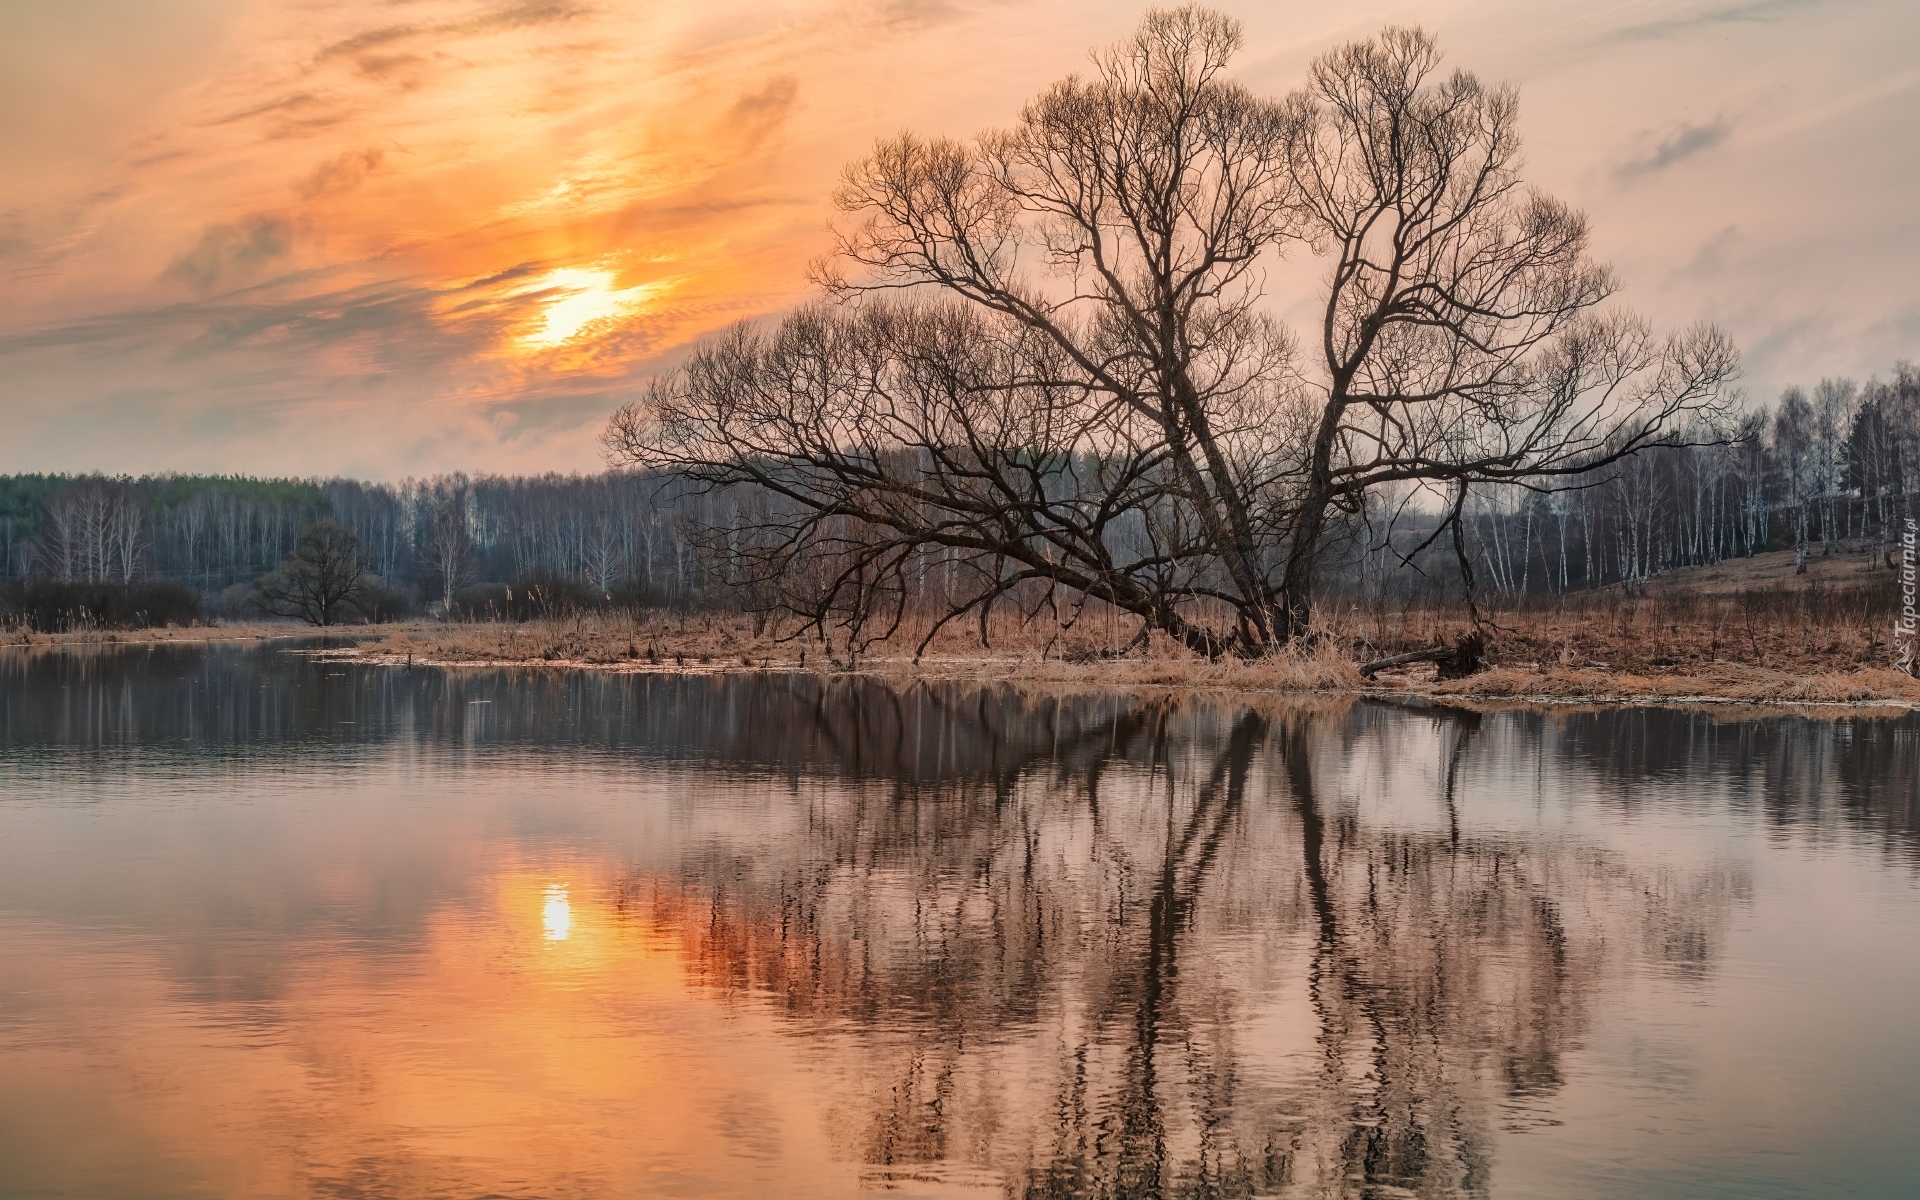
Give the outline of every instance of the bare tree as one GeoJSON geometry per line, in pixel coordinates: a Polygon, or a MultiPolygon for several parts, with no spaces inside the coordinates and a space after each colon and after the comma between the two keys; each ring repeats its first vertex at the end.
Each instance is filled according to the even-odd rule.
{"type": "Polygon", "coordinates": [[[255,584],[251,597],[253,604],[278,616],[295,617],[324,628],[362,614],[361,603],[374,597],[379,581],[370,573],[368,559],[356,534],[333,522],[316,522],[305,529],[294,552],[255,584]]]}
{"type": "Polygon", "coordinates": [[[1423,31],[1394,29],[1321,58],[1307,89],[1280,102],[1257,97],[1224,75],[1241,35],[1232,19],[1193,7],[1149,13],[1136,35],[1031,101],[1015,126],[966,143],[901,135],[849,169],[836,201],[857,219],[818,278],[841,301],[891,288],[947,298],[797,312],[772,334],[736,330],[612,420],[605,441],[615,462],[681,470],[708,484],[765,487],[790,511],[748,547],[765,564],[791,560],[824,537],[852,556],[826,589],[864,612],[928,546],[954,550],[976,577],[946,615],[982,608],[1022,584],[1112,603],[1206,654],[1266,652],[1308,630],[1317,569],[1332,538],[1377,488],[1411,483],[1447,489],[1453,526],[1474,482],[1547,486],[1673,440],[1679,417],[1717,417],[1736,359],[1724,335],[1703,327],[1660,341],[1636,317],[1598,310],[1614,283],[1587,255],[1584,217],[1519,183],[1515,94],[1458,71],[1441,79],[1437,46],[1423,31]],[[1298,363],[1293,337],[1265,312],[1264,271],[1288,244],[1309,246],[1333,263],[1311,370],[1298,363]]]}
{"type": "Polygon", "coordinates": [[[442,494],[435,497],[428,515],[426,537],[423,548],[429,577],[437,584],[441,595],[443,615],[451,617],[455,593],[473,577],[473,566],[470,556],[472,541],[467,504],[468,493],[464,476],[456,476],[442,494]]]}
{"type": "Polygon", "coordinates": [[[50,497],[46,506],[49,559],[61,579],[129,583],[146,571],[151,545],[151,524],[148,504],[138,488],[129,478],[109,479],[98,475],[85,477],[50,497]]]}
{"type": "Polygon", "coordinates": [[[1891,383],[1870,380],[1852,419],[1847,447],[1847,474],[1849,485],[1859,491],[1866,510],[1862,520],[1871,520],[1878,533],[1877,557],[1890,568],[1895,565],[1892,551],[1895,530],[1908,512],[1909,475],[1920,458],[1920,374],[1909,364],[1902,363],[1891,383]]]}
{"type": "Polygon", "coordinates": [[[1211,583],[1207,541],[1169,494],[1174,486],[1160,442],[1142,432],[1127,410],[1068,378],[1054,347],[959,305],[938,302],[803,308],[770,334],[744,329],[697,354],[683,374],[653,393],[646,414],[630,409],[615,420],[613,444],[656,455],[705,483],[755,487],[692,533],[703,550],[734,565],[737,594],[777,594],[787,606],[824,622],[837,611],[848,631],[892,628],[921,565],[918,548],[928,545],[954,550],[950,617],[977,610],[1031,582],[1099,597],[1186,637],[1200,651],[1219,652],[1217,638],[1174,611],[1174,599],[1206,593],[1211,583]]]}
{"type": "Polygon", "coordinates": [[[1836,540],[1844,537],[1843,515],[1850,515],[1851,503],[1844,493],[1846,486],[1847,433],[1852,423],[1858,396],[1858,386],[1850,379],[1829,379],[1816,384],[1811,401],[1814,415],[1810,466],[1817,496],[1821,506],[1821,538],[1823,555],[1831,555],[1836,540]]]}
{"type": "Polygon", "coordinates": [[[1515,482],[1542,489],[1678,439],[1683,417],[1720,418],[1737,359],[1725,335],[1702,325],[1660,341],[1637,316],[1598,309],[1616,287],[1610,272],[1588,258],[1585,216],[1521,183],[1516,93],[1459,71],[1441,78],[1438,46],[1423,30],[1389,28],[1377,38],[1343,47],[1315,62],[1303,103],[1310,111],[1294,161],[1309,242],[1334,261],[1319,332],[1313,387],[1321,405],[1313,425],[1304,494],[1290,534],[1282,586],[1295,628],[1305,619],[1327,519],[1383,484],[1407,480],[1451,482],[1458,507],[1476,482],[1515,482]]]}
{"type": "Polygon", "coordinates": [[[1801,388],[1791,386],[1783,394],[1774,415],[1772,443],[1774,462],[1780,478],[1780,492],[1793,520],[1796,573],[1805,573],[1814,507],[1821,490],[1816,412],[1801,388]]]}

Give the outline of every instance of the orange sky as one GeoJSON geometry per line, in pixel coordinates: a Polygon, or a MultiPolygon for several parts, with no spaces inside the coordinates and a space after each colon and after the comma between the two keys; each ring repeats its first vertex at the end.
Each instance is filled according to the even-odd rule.
{"type": "MultiPolygon", "coordinates": [[[[618,3],[546,0],[0,0],[0,353],[0,470],[185,470],[396,477],[440,470],[593,470],[604,416],[703,332],[780,309],[804,294],[806,261],[826,249],[827,194],[841,165],[900,128],[961,134],[1010,121],[1024,98],[1133,26],[1139,6],[906,0],[866,3],[618,3]]],[[[1506,0],[1325,4],[1221,3],[1248,25],[1240,77],[1261,91],[1287,91],[1315,53],[1396,20],[1436,30],[1454,64],[1520,84],[1532,179],[1593,213],[1599,249],[1625,276],[1625,299],[1664,325],[1713,318],[1739,339],[1756,396],[1828,374],[1866,375],[1920,354],[1919,71],[1920,9],[1906,0],[1539,4],[1506,0]]],[[[1298,318],[1320,267],[1298,254],[1272,272],[1276,308],[1298,318]]]]}

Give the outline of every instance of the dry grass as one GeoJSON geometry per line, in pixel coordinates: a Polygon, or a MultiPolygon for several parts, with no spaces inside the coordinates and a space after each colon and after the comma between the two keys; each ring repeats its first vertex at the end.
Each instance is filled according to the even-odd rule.
{"type": "MultiPolygon", "coordinates": [[[[1654,579],[1643,595],[1616,588],[1571,595],[1560,601],[1489,613],[1490,658],[1497,665],[1536,675],[1642,677],[1663,681],[1672,676],[1692,677],[1722,687],[1751,688],[1760,676],[1826,680],[1823,686],[1839,692],[1857,688],[1890,663],[1895,573],[1866,569],[1867,556],[1858,554],[1814,559],[1807,575],[1794,576],[1790,554],[1782,552],[1707,568],[1672,572],[1654,579]]],[[[1337,622],[1360,654],[1389,654],[1457,637],[1470,627],[1465,612],[1455,607],[1397,611],[1352,609],[1338,615],[1337,622]]]]}
{"type": "MultiPolygon", "coordinates": [[[[1809,637],[1791,609],[1757,614],[1755,643],[1786,665],[1745,662],[1723,628],[1728,614],[1710,611],[1680,618],[1672,605],[1650,597],[1605,607],[1501,615],[1493,644],[1494,669],[1461,681],[1438,681],[1431,664],[1383,674],[1370,683],[1358,675],[1357,662],[1373,648],[1335,627],[1327,638],[1264,660],[1206,662],[1157,636],[1144,650],[1123,655],[1127,638],[996,622],[987,649],[979,644],[976,628],[944,632],[918,661],[911,654],[915,640],[899,637],[851,660],[806,639],[781,640],[773,628],[756,633],[748,620],[722,617],[600,616],[519,624],[385,626],[359,642],[351,656],[375,662],[492,665],[527,664],[626,670],[852,670],[888,676],[960,678],[1045,684],[1271,691],[1326,691],[1486,699],[1617,700],[1706,699],[1785,704],[1920,702],[1920,683],[1865,655],[1866,636],[1846,629],[1821,629],[1809,637]],[[1646,631],[1658,620],[1665,626],[1657,637],[1646,631]]],[[[1462,613],[1419,612],[1405,643],[1423,645],[1468,629],[1462,613]]]]}
{"type": "Polygon", "coordinates": [[[1807,589],[1846,590],[1869,586],[1891,579],[1895,573],[1877,560],[1872,547],[1836,548],[1829,554],[1816,549],[1809,552],[1804,573],[1796,573],[1792,551],[1765,552],[1749,558],[1733,558],[1714,565],[1678,570],[1655,577],[1650,586],[1654,593],[1683,591],[1705,597],[1735,598],[1749,591],[1803,591],[1807,589]]]}
{"type": "Polygon", "coordinates": [[[100,647],[121,645],[194,644],[258,641],[314,636],[320,632],[307,625],[290,622],[267,621],[212,625],[176,626],[131,630],[85,629],[64,632],[33,632],[15,624],[0,628],[0,647],[55,649],[66,647],[100,647]]]}
{"type": "MultiPolygon", "coordinates": [[[[977,620],[945,626],[918,659],[913,654],[928,625],[910,620],[893,638],[850,657],[843,643],[829,648],[795,626],[724,614],[594,613],[523,623],[413,623],[326,631],[347,643],[333,653],[375,663],[473,666],[528,665],[633,671],[850,670],[895,677],[941,677],[1058,685],[1427,695],[1454,699],[1588,701],[1711,699],[1773,704],[1920,703],[1920,683],[1888,668],[1893,572],[1866,569],[1864,554],[1814,559],[1806,576],[1793,575],[1790,554],[1773,555],[1659,577],[1643,596],[1610,589],[1547,605],[1490,613],[1490,670],[1464,680],[1439,682],[1430,664],[1362,679],[1356,666],[1367,659],[1448,641],[1471,629],[1464,611],[1454,608],[1328,610],[1322,639],[1262,661],[1204,662],[1159,635],[1137,648],[1132,620],[1101,615],[1069,624],[997,610],[983,647],[977,620]]],[[[7,635],[6,642],[47,647],[202,642],[313,636],[321,631],[285,622],[137,632],[7,635]]]]}
{"type": "Polygon", "coordinates": [[[372,662],[465,665],[541,664],[627,670],[854,670],[879,675],[1107,685],[1286,690],[1346,690],[1361,686],[1356,665],[1341,646],[1328,641],[1256,662],[1205,662],[1157,636],[1141,651],[1125,654],[1130,631],[1089,627],[1062,631],[1009,616],[994,618],[986,647],[979,644],[978,625],[946,627],[918,659],[912,654],[927,627],[906,628],[855,657],[801,634],[793,624],[756,626],[750,619],[719,615],[613,614],[523,623],[409,624],[356,631],[355,645],[341,655],[372,662]]]}
{"type": "Polygon", "coordinates": [[[1497,667],[1466,679],[1433,683],[1422,689],[1426,694],[1477,698],[1621,700],[1722,700],[1777,704],[1852,704],[1889,701],[1920,705],[1920,681],[1887,667],[1868,667],[1849,672],[1831,672],[1808,676],[1732,664],[1722,664],[1691,672],[1650,675],[1589,669],[1497,667]]]}

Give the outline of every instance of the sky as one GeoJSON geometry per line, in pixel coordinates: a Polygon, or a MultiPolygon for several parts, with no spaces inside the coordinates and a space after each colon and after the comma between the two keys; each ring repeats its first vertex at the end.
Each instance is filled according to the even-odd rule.
{"type": "MultiPolygon", "coordinates": [[[[713,330],[776,313],[808,296],[807,263],[831,249],[829,193],[844,165],[898,131],[964,136],[1013,122],[1024,100],[1136,26],[1144,4],[975,0],[766,0],[0,0],[0,471],[206,472],[392,479],[452,470],[517,473],[596,471],[605,418],[713,330]]],[[[1299,85],[1313,56],[1395,22],[1438,34],[1450,65],[1519,86],[1528,180],[1589,212],[1598,254],[1626,283],[1619,299],[1665,328],[1711,319],[1735,336],[1755,399],[1829,376],[1882,376],[1920,349],[1920,6],[1906,0],[1297,2],[1219,0],[1247,29],[1235,75],[1256,91],[1279,96],[1299,85]]],[[[1298,251],[1270,268],[1275,311],[1303,319],[1324,265],[1298,251]]]]}

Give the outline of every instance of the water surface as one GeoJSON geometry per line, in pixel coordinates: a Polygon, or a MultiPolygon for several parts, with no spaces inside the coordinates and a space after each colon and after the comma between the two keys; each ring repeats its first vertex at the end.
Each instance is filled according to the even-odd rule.
{"type": "Polygon", "coordinates": [[[164,648],[0,658],[0,1195],[98,1197],[1105,1196],[1910,1196],[1920,1180],[1920,769],[1916,719],[1631,709],[1473,712],[1350,701],[1076,694],[774,675],[676,676],[370,669],[260,650],[164,648]]]}

